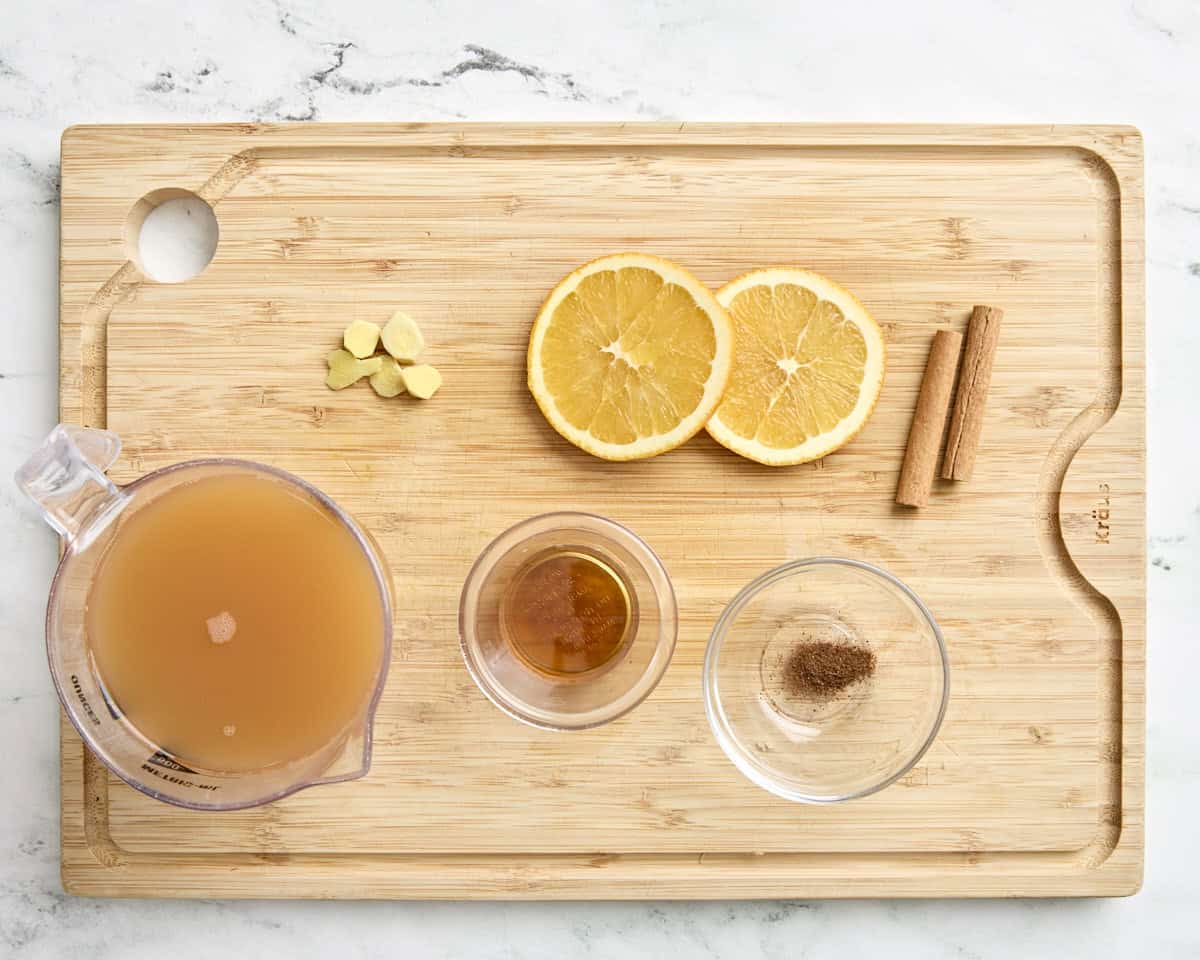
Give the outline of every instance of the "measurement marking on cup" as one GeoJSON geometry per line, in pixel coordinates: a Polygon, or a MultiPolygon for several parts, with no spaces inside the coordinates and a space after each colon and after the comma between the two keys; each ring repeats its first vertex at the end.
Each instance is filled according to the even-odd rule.
{"type": "Polygon", "coordinates": [[[140,768],[149,774],[176,785],[211,791],[215,791],[219,789],[219,785],[199,783],[195,781],[177,777],[154,768],[149,763],[143,763],[140,768]]]}
{"type": "Polygon", "coordinates": [[[100,726],[101,722],[91,706],[82,690],[81,684],[76,674],[72,674],[70,678],[73,689],[84,711],[95,726],[100,726]]]}
{"type": "Polygon", "coordinates": [[[146,762],[178,772],[193,774],[197,772],[181,764],[162,750],[158,750],[154,754],[147,758],[146,762]]]}

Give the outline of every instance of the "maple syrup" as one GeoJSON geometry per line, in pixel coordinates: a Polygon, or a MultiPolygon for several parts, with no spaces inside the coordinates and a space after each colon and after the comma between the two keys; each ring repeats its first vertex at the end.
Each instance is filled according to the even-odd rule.
{"type": "Polygon", "coordinates": [[[500,623],[502,635],[521,662],[537,672],[556,678],[572,678],[597,671],[614,661],[636,633],[637,614],[633,592],[620,572],[607,560],[586,549],[554,547],[532,556],[514,575],[500,603],[500,623]]]}

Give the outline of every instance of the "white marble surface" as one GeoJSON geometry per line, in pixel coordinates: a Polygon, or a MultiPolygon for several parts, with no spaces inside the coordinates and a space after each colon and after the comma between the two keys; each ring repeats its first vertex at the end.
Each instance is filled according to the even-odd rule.
{"type": "Polygon", "coordinates": [[[1200,450],[1194,416],[1200,360],[1200,5],[1193,0],[918,2],[755,3],[700,0],[635,4],[310,2],[95,3],[73,0],[61,3],[6,3],[0,31],[0,285],[9,293],[0,329],[0,730],[6,760],[0,779],[0,957],[423,956],[536,957],[602,956],[855,957],[1197,956],[1200,765],[1196,752],[1200,535],[1200,450]],[[63,127],[76,122],[262,119],[609,119],[618,118],[873,121],[1116,121],[1137,123],[1146,135],[1149,310],[1150,571],[1149,821],[1146,889],[1124,901],[536,904],[111,902],[65,898],[58,883],[56,705],[41,648],[43,597],[56,558],[53,537],[16,501],[10,473],[55,420],[58,137],[63,127]]]}

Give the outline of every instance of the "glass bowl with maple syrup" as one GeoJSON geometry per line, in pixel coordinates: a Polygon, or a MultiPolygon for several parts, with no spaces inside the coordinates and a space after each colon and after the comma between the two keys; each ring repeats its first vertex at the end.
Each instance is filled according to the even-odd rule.
{"type": "Polygon", "coordinates": [[[786,799],[812,803],[833,803],[862,797],[882,789],[911,771],[935,739],[948,703],[949,669],[945,643],[935,619],[918,595],[891,573],[860,561],[829,556],[789,562],[765,573],[744,587],[727,606],[712,631],[705,657],[703,686],[706,711],[715,739],[735,766],[754,783],[786,799]]]}
{"type": "Polygon", "coordinates": [[[581,730],[621,717],[644,700],[657,685],[673,654],[677,629],[677,610],[672,584],[659,558],[643,540],[617,522],[586,513],[562,512],[532,517],[506,530],[484,549],[469,573],[462,592],[459,615],[460,646],[468,670],[483,693],[501,710],[518,720],[548,730],[581,730]]]}

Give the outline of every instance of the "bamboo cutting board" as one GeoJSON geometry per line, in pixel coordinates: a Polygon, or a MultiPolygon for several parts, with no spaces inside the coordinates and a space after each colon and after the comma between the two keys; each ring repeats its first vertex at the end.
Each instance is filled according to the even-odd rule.
{"type": "Polygon", "coordinates": [[[62,738],[63,879],[69,892],[113,896],[613,898],[1064,895],[1131,894],[1142,879],[1144,770],[1144,284],[1141,138],[1125,127],[626,125],[257,125],[70,128],[62,143],[61,324],[62,420],[109,427],[125,439],[118,481],[183,459],[222,454],[258,459],[305,476],[342,503],[379,539],[395,570],[397,639],[368,778],[314,789],[257,810],[205,815],[155,803],[108,776],[65,723],[62,738]],[[579,452],[548,429],[524,388],[524,344],[541,297],[573,266],[628,248],[677,259],[714,287],[753,267],[792,262],[829,274],[856,292],[883,325],[889,343],[888,377],[875,415],[854,443],[820,463],[774,470],[737,458],[701,435],[670,455],[634,464],[607,464],[579,452]],[[951,702],[937,743],[903,780],[872,798],[835,806],[792,805],[751,785],[727,762],[708,732],[699,691],[704,642],[721,609],[750,578],[787,559],[820,553],[860,558],[889,568],[920,593],[944,628],[951,656],[951,702]],[[658,551],[675,582],[682,620],[676,656],[660,686],[635,712],[603,728],[567,736],[527,728],[504,717],[473,687],[457,652],[457,594],[474,557],[492,537],[519,519],[556,508],[594,511],[629,525],[658,551]],[[937,327],[961,328],[976,301],[1006,309],[974,479],[937,485],[930,507],[914,513],[892,505],[897,475],[928,345],[937,327]],[[364,386],[333,394],[323,386],[323,359],[351,318],[383,321],[397,307],[418,316],[446,385],[432,402],[382,401],[364,386]],[[211,203],[221,227],[216,259],[197,277],[175,285],[144,279],[131,243],[146,208],[182,189],[211,203]]]}

